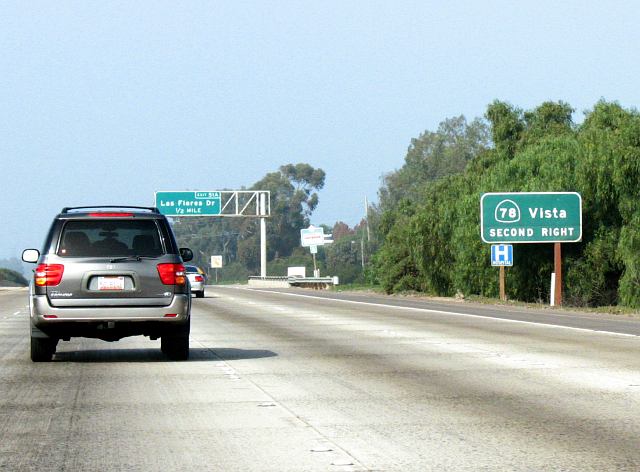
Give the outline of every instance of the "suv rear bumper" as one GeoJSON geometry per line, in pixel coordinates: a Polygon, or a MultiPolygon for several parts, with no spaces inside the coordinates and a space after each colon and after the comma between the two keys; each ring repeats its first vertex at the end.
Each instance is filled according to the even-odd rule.
{"type": "Polygon", "coordinates": [[[182,324],[189,318],[191,297],[186,294],[175,294],[171,303],[166,306],[118,306],[102,307],[98,306],[76,307],[52,307],[46,295],[36,295],[32,297],[31,319],[33,325],[40,327],[53,326],[60,323],[71,322],[102,322],[115,321],[122,323],[129,321],[134,322],[149,321],[165,323],[173,323],[182,324]],[[176,315],[169,317],[165,315],[176,315]]]}

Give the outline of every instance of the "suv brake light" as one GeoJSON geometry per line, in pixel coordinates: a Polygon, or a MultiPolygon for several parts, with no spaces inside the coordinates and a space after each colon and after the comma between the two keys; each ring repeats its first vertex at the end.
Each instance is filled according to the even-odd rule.
{"type": "Polygon", "coordinates": [[[90,217],[110,217],[108,218],[115,217],[132,217],[134,213],[116,212],[94,212],[89,214],[90,217]]]}
{"type": "Polygon", "coordinates": [[[185,268],[183,264],[166,263],[162,263],[157,265],[157,269],[161,280],[163,284],[168,285],[183,285],[186,283],[185,268]]]}
{"type": "Polygon", "coordinates": [[[203,282],[204,280],[203,276],[199,275],[196,275],[194,279],[197,282],[203,282]]]}
{"type": "Polygon", "coordinates": [[[38,286],[57,286],[61,282],[64,270],[64,265],[60,264],[39,264],[35,271],[35,284],[38,286]]]}

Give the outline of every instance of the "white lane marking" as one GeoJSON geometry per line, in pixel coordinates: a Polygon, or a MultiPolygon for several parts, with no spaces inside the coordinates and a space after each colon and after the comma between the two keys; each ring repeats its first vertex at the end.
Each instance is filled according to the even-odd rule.
{"type": "Polygon", "coordinates": [[[21,313],[20,311],[17,311],[13,313],[13,316],[15,316],[21,313]]]}
{"type": "Polygon", "coordinates": [[[308,295],[287,293],[285,292],[274,292],[266,290],[244,288],[242,287],[228,287],[234,289],[259,292],[271,294],[276,294],[289,296],[315,299],[370,306],[399,309],[403,310],[443,314],[491,320],[540,326],[565,329],[593,333],[597,333],[627,337],[639,337],[640,335],[582,328],[531,321],[517,320],[473,314],[413,307],[409,307],[390,305],[377,303],[338,299],[308,295]]]}

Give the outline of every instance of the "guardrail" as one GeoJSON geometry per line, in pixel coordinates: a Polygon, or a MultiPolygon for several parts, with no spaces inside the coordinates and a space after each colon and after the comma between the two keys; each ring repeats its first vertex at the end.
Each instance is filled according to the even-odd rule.
{"type": "Polygon", "coordinates": [[[291,286],[288,281],[288,277],[283,277],[269,276],[265,277],[255,276],[250,276],[248,281],[250,286],[265,288],[288,288],[291,286]]]}
{"type": "Polygon", "coordinates": [[[338,277],[307,277],[303,278],[299,277],[289,277],[288,281],[291,286],[295,286],[311,288],[316,289],[326,289],[338,284],[338,277]]]}
{"type": "Polygon", "coordinates": [[[314,289],[325,289],[338,284],[338,277],[301,277],[271,276],[263,277],[257,276],[249,276],[249,285],[254,286],[274,288],[291,287],[291,286],[311,288],[314,289]]]}

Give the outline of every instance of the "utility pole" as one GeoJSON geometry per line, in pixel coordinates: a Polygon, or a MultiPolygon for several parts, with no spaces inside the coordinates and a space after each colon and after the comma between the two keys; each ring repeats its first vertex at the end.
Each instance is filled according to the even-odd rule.
{"type": "Polygon", "coordinates": [[[370,231],[368,213],[368,207],[369,209],[368,200],[366,196],[364,201],[365,205],[365,217],[367,236],[367,242],[370,243],[370,231]]]}
{"type": "MultiPolygon", "coordinates": [[[[366,195],[364,200],[365,212],[365,223],[366,227],[367,243],[370,244],[370,232],[368,214],[368,200],[366,195]]],[[[364,274],[365,266],[365,236],[363,230],[361,241],[361,255],[362,269],[364,274]]]]}

